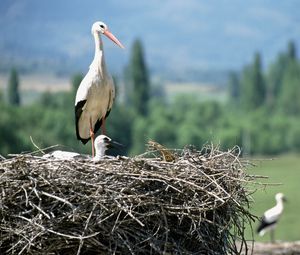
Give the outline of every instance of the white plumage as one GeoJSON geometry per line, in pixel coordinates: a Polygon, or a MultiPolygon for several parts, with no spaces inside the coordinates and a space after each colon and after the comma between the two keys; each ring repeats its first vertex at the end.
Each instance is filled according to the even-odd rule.
{"type": "Polygon", "coordinates": [[[63,160],[67,160],[86,159],[99,160],[105,157],[105,154],[107,150],[111,147],[122,146],[122,145],[112,140],[112,139],[105,135],[99,135],[95,140],[95,149],[96,153],[94,158],[92,158],[88,155],[81,154],[74,152],[58,150],[49,153],[44,155],[43,157],[46,158],[53,158],[63,160]]]}
{"type": "Polygon", "coordinates": [[[48,153],[44,155],[43,154],[43,158],[53,158],[63,160],[68,160],[79,159],[86,158],[86,156],[75,152],[65,151],[59,150],[55,150],[55,151],[48,153]]]}
{"type": "MultiPolygon", "coordinates": [[[[92,139],[92,148],[94,148],[93,144],[94,140],[94,132],[95,134],[102,125],[103,131],[104,134],[105,126],[104,121],[109,114],[113,104],[115,96],[115,88],[112,77],[107,70],[104,57],[103,45],[101,37],[101,33],[105,35],[123,49],[123,46],[113,34],[109,31],[107,26],[102,22],[95,22],[92,27],[92,32],[95,42],[95,55],[88,72],[82,81],[77,91],[75,101],[75,113],[76,131],[77,139],[82,141],[85,145],[89,139],[92,139]]],[[[93,157],[94,155],[94,149],[93,151],[93,157]]]]}
{"type": "Polygon", "coordinates": [[[263,236],[267,231],[271,231],[271,241],[274,242],[274,230],[283,211],[284,207],[283,203],[285,199],[284,195],[281,193],[277,193],[275,196],[276,201],[276,205],[264,213],[262,218],[260,224],[257,229],[257,233],[261,236],[263,236]]]}

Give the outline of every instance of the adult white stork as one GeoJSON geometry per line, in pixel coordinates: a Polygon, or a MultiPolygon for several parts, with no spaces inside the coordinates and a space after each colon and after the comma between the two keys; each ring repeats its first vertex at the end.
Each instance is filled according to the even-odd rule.
{"type": "Polygon", "coordinates": [[[257,233],[261,236],[262,236],[268,231],[270,231],[271,241],[272,242],[274,242],[274,230],[284,209],[284,201],[286,201],[285,196],[281,193],[277,193],[275,196],[276,201],[276,205],[270,209],[266,211],[265,212],[262,217],[259,225],[257,229],[257,233]]]}
{"type": "Polygon", "coordinates": [[[110,148],[114,148],[118,147],[123,146],[123,145],[117,142],[112,140],[112,139],[105,135],[99,135],[95,140],[95,150],[96,152],[95,157],[91,158],[90,156],[68,151],[56,150],[47,154],[43,155],[43,158],[52,158],[64,160],[88,159],[91,159],[95,161],[99,160],[105,157],[105,155],[106,151],[110,148]]]}
{"type": "Polygon", "coordinates": [[[103,45],[101,34],[105,35],[120,47],[125,48],[119,41],[108,29],[107,24],[97,21],[92,26],[92,35],[94,36],[95,44],[95,55],[88,72],[82,81],[77,91],[75,101],[75,113],[76,131],[77,139],[82,141],[85,145],[91,138],[92,142],[92,155],[95,156],[94,145],[94,135],[102,125],[102,133],[105,133],[105,119],[110,113],[115,96],[115,89],[112,77],[110,75],[106,67],[104,56],[103,45]]]}

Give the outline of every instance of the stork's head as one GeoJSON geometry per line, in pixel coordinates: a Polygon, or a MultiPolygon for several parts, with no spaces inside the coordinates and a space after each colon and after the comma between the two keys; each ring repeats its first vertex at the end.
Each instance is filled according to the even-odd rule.
{"type": "Polygon", "coordinates": [[[100,158],[104,156],[107,149],[117,147],[123,146],[123,145],[119,143],[112,140],[112,139],[105,135],[100,135],[95,139],[94,144],[96,152],[96,157],[100,158]]]}
{"type": "Polygon", "coordinates": [[[97,137],[94,142],[95,150],[98,151],[103,151],[105,152],[109,147],[111,140],[112,139],[104,135],[100,135],[98,136],[97,137]]]}
{"type": "Polygon", "coordinates": [[[96,33],[100,33],[104,34],[104,32],[108,29],[107,25],[104,22],[99,21],[95,22],[92,26],[92,34],[96,33]]]}
{"type": "Polygon", "coordinates": [[[284,201],[285,203],[286,199],[286,198],[283,193],[277,193],[275,196],[276,201],[284,201]]]}
{"type": "Polygon", "coordinates": [[[123,48],[125,48],[124,47],[118,39],[109,31],[108,27],[104,22],[98,21],[92,25],[92,34],[95,35],[100,34],[100,33],[105,35],[106,36],[120,47],[123,48]]]}

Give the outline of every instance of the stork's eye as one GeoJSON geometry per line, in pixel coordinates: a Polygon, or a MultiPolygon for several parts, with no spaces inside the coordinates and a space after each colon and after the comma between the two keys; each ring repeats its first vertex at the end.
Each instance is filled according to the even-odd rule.
{"type": "Polygon", "coordinates": [[[106,27],[102,24],[100,24],[100,27],[103,29],[106,27]]]}
{"type": "Polygon", "coordinates": [[[106,142],[109,142],[110,141],[109,138],[105,137],[102,139],[106,142]]]}

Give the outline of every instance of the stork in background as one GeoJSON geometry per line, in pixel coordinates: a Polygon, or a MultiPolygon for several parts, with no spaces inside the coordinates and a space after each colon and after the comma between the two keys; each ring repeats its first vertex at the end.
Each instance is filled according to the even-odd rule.
{"type": "Polygon", "coordinates": [[[115,87],[112,78],[107,69],[105,62],[102,38],[101,37],[101,33],[106,36],[120,47],[125,48],[116,37],[109,31],[107,25],[104,23],[99,21],[92,24],[92,35],[94,36],[95,44],[95,55],[88,72],[80,84],[76,94],[75,103],[75,111],[76,133],[77,139],[82,141],[85,145],[91,138],[92,144],[92,156],[95,156],[94,142],[95,134],[101,126],[103,135],[105,132],[105,119],[110,113],[115,96],[115,87]]]}
{"type": "Polygon", "coordinates": [[[276,205],[270,209],[264,212],[259,225],[257,229],[257,233],[261,236],[262,236],[268,231],[270,231],[271,242],[274,243],[275,239],[274,238],[274,231],[282,213],[284,208],[284,201],[286,201],[286,200],[285,196],[281,193],[277,193],[275,196],[276,201],[276,205]]]}

